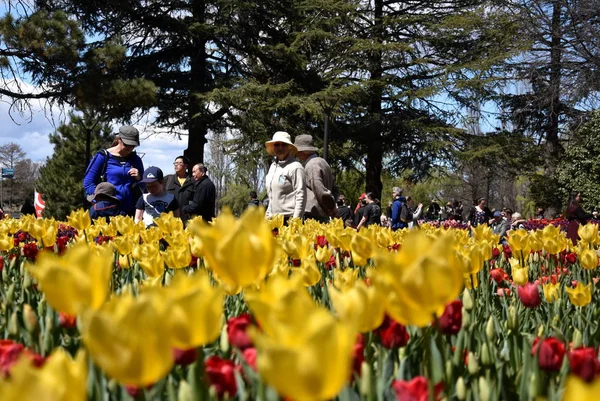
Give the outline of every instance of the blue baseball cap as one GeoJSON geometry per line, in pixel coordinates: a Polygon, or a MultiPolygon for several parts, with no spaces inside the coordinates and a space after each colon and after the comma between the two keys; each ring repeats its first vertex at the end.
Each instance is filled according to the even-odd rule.
{"type": "Polygon", "coordinates": [[[153,166],[151,166],[144,170],[142,182],[147,183],[158,181],[163,179],[163,173],[161,169],[157,167],[153,166]]]}
{"type": "Polygon", "coordinates": [[[502,215],[500,211],[496,211],[493,213],[493,217],[501,217],[502,215]]]}

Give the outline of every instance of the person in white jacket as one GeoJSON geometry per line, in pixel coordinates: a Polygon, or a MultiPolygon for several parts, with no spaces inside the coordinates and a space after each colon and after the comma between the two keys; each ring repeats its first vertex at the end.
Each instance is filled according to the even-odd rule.
{"type": "Polygon", "coordinates": [[[278,131],[273,136],[272,140],[265,142],[267,153],[276,157],[269,169],[265,181],[269,203],[266,213],[267,218],[278,214],[283,215],[285,221],[292,217],[303,218],[307,198],[306,175],[304,168],[300,162],[296,159],[297,149],[291,141],[290,135],[286,132],[278,131]]]}

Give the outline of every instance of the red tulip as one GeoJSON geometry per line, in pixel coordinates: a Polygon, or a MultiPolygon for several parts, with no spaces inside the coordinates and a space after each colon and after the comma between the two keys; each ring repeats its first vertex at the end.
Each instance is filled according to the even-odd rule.
{"type": "Polygon", "coordinates": [[[69,329],[76,327],[77,319],[76,315],[70,315],[66,313],[60,312],[59,313],[59,322],[61,327],[69,329]]]}
{"type": "Polygon", "coordinates": [[[503,282],[504,281],[509,279],[509,277],[507,273],[501,268],[490,269],[490,275],[493,280],[498,284],[502,284],[503,282]]]}
{"type": "Polygon", "coordinates": [[[571,372],[578,376],[587,382],[592,382],[596,376],[600,373],[600,363],[597,356],[595,348],[591,347],[583,347],[570,351],[567,358],[569,359],[571,372]]]}
{"type": "Polygon", "coordinates": [[[196,348],[186,349],[188,350],[182,350],[174,347],[173,351],[173,355],[176,365],[186,366],[194,363],[197,359],[198,354],[196,348]]]}
{"type": "Polygon", "coordinates": [[[500,254],[500,252],[498,248],[496,247],[495,246],[492,250],[492,257],[495,258],[499,256],[500,254]]]}
{"type": "Polygon", "coordinates": [[[255,348],[249,347],[251,348],[247,348],[242,351],[242,355],[246,363],[255,371],[257,370],[256,363],[257,350],[255,348]]]}
{"type": "Polygon", "coordinates": [[[233,398],[237,392],[237,387],[234,374],[235,364],[230,360],[226,360],[214,355],[205,360],[205,365],[206,373],[209,383],[214,386],[220,399],[225,393],[229,393],[229,398],[233,398]]]}
{"type": "Polygon", "coordinates": [[[320,247],[324,247],[328,245],[328,242],[325,236],[319,235],[317,238],[316,245],[320,247]]]}
{"type": "MultiPolygon", "coordinates": [[[[396,399],[399,401],[428,401],[429,397],[428,386],[428,379],[422,376],[418,376],[409,381],[396,380],[392,383],[392,387],[396,395],[396,399]]],[[[436,384],[434,389],[435,395],[434,399],[437,401],[441,400],[441,395],[443,388],[443,383],[441,382],[436,384]]]]}
{"type": "Polygon", "coordinates": [[[524,306],[531,308],[535,308],[541,304],[541,297],[537,285],[532,283],[527,283],[524,285],[518,287],[517,291],[520,299],[524,306]]]}
{"type": "Polygon", "coordinates": [[[44,358],[38,354],[28,349],[22,344],[13,342],[12,340],[0,340],[0,377],[9,377],[10,370],[20,357],[23,356],[29,359],[35,367],[41,367],[44,363],[44,358]]]}
{"type": "Polygon", "coordinates": [[[246,332],[247,328],[251,323],[251,316],[248,314],[241,314],[240,316],[229,318],[227,322],[227,332],[230,344],[239,349],[242,350],[253,346],[252,341],[246,332]]]}
{"type": "Polygon", "coordinates": [[[557,372],[560,370],[565,353],[565,345],[557,339],[553,337],[549,337],[542,340],[536,338],[533,343],[532,350],[532,355],[537,355],[539,368],[547,372],[557,372]]]}
{"type": "Polygon", "coordinates": [[[456,334],[460,331],[462,323],[462,302],[458,299],[447,304],[443,313],[438,320],[437,325],[441,333],[446,334],[452,335],[456,334]]]}
{"type": "Polygon", "coordinates": [[[365,359],[364,353],[365,347],[365,343],[363,334],[357,334],[357,339],[353,347],[353,372],[360,376],[361,370],[361,366],[365,359]]]}
{"type": "Polygon", "coordinates": [[[386,315],[383,322],[380,327],[376,330],[380,337],[381,343],[384,347],[389,349],[397,347],[403,347],[407,344],[409,339],[409,335],[407,331],[405,326],[397,322],[388,316],[386,315]]]}

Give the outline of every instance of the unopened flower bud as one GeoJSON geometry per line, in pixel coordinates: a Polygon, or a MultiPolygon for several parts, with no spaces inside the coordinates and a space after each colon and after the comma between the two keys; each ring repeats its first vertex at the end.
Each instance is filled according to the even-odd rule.
{"type": "Polygon", "coordinates": [[[452,377],[452,373],[453,369],[452,362],[449,358],[447,361],[446,359],[445,365],[446,377],[452,377]]]}
{"type": "Polygon", "coordinates": [[[484,376],[480,376],[479,379],[479,397],[480,401],[488,401],[490,400],[491,392],[488,382],[484,376]]]}
{"type": "Polygon", "coordinates": [[[518,316],[517,309],[514,305],[510,305],[508,309],[508,328],[511,330],[518,330],[519,325],[518,320],[518,316]]]}
{"type": "Polygon", "coordinates": [[[472,310],[473,308],[473,301],[469,290],[467,289],[466,288],[463,292],[462,302],[465,310],[472,310]]]}
{"type": "Polygon", "coordinates": [[[225,353],[229,351],[230,346],[229,339],[227,331],[227,324],[223,324],[220,337],[220,348],[223,353],[225,353]]]}
{"type": "Polygon", "coordinates": [[[540,258],[538,252],[533,252],[531,255],[532,261],[535,262],[539,262],[540,258]]]}
{"type": "Polygon", "coordinates": [[[366,396],[370,395],[371,385],[371,371],[370,367],[367,362],[363,361],[361,364],[361,374],[360,385],[359,390],[361,395],[366,396]]]}
{"type": "Polygon", "coordinates": [[[504,341],[504,344],[502,349],[500,352],[500,357],[503,361],[507,362],[510,361],[510,353],[509,346],[507,341],[504,341]]]}
{"type": "Polygon", "coordinates": [[[542,338],[543,338],[544,334],[544,326],[542,325],[540,325],[537,330],[537,337],[542,338]]]}
{"type": "Polygon", "coordinates": [[[215,385],[211,385],[209,388],[209,396],[211,400],[215,400],[219,398],[218,395],[217,389],[216,389],[215,385]]]}
{"type": "Polygon", "coordinates": [[[487,338],[490,343],[493,343],[495,339],[495,325],[493,316],[490,316],[490,317],[487,322],[485,331],[486,335],[487,338]]]}
{"type": "Polygon", "coordinates": [[[192,389],[192,388],[187,381],[183,380],[180,381],[178,390],[177,399],[179,401],[193,401],[194,399],[194,395],[192,389]]]}
{"type": "Polygon", "coordinates": [[[532,373],[530,377],[529,378],[529,386],[528,390],[530,399],[535,399],[537,396],[539,392],[538,387],[539,389],[539,381],[538,376],[536,373],[532,373]]]}
{"type": "Polygon", "coordinates": [[[8,331],[9,335],[14,336],[18,335],[19,330],[18,327],[18,321],[16,311],[15,312],[14,310],[9,319],[8,327],[8,331]]]}
{"type": "Polygon", "coordinates": [[[46,312],[46,307],[47,303],[44,295],[41,300],[38,303],[37,308],[37,312],[38,316],[45,316],[46,312]]]}
{"type": "Polygon", "coordinates": [[[578,329],[575,329],[573,334],[572,341],[572,348],[575,349],[580,347],[583,345],[583,341],[582,334],[578,329]]]}
{"type": "Polygon", "coordinates": [[[479,364],[477,356],[473,352],[469,352],[468,355],[468,361],[467,365],[468,369],[468,372],[473,375],[477,373],[479,370],[479,364]]]}
{"type": "Polygon", "coordinates": [[[28,289],[31,287],[32,281],[31,275],[25,270],[24,272],[23,279],[23,289],[28,289]]]}
{"type": "Polygon", "coordinates": [[[488,366],[492,363],[492,359],[489,347],[488,347],[487,343],[483,343],[481,347],[480,354],[481,361],[484,366],[488,366]]]}
{"type": "Polygon", "coordinates": [[[23,319],[25,327],[29,333],[34,333],[38,328],[38,317],[36,313],[33,309],[29,304],[23,304],[23,319]]]}
{"type": "Polygon", "coordinates": [[[462,329],[466,329],[469,327],[470,323],[470,314],[463,306],[462,310],[462,314],[461,331],[462,329]]]}
{"type": "Polygon", "coordinates": [[[3,282],[5,283],[9,281],[9,277],[8,268],[3,268],[1,273],[2,281],[3,282]]]}
{"type": "Polygon", "coordinates": [[[6,294],[6,302],[7,306],[12,304],[14,301],[15,284],[13,282],[9,287],[6,294]]]}
{"type": "Polygon", "coordinates": [[[456,383],[456,394],[458,401],[462,401],[466,399],[466,391],[467,391],[465,382],[463,378],[464,377],[459,377],[456,383]]]}
{"type": "Polygon", "coordinates": [[[165,286],[170,286],[173,278],[173,275],[167,272],[164,276],[165,286]]]}

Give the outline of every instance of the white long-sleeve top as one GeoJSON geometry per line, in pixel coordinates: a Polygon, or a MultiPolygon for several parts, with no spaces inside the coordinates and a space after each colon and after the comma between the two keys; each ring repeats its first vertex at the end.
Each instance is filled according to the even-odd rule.
{"type": "Polygon", "coordinates": [[[265,180],[269,201],[269,205],[266,212],[266,216],[269,217],[278,214],[291,217],[303,217],[307,199],[306,178],[306,174],[303,166],[295,157],[290,156],[284,160],[277,160],[272,163],[270,167],[265,180]]]}

